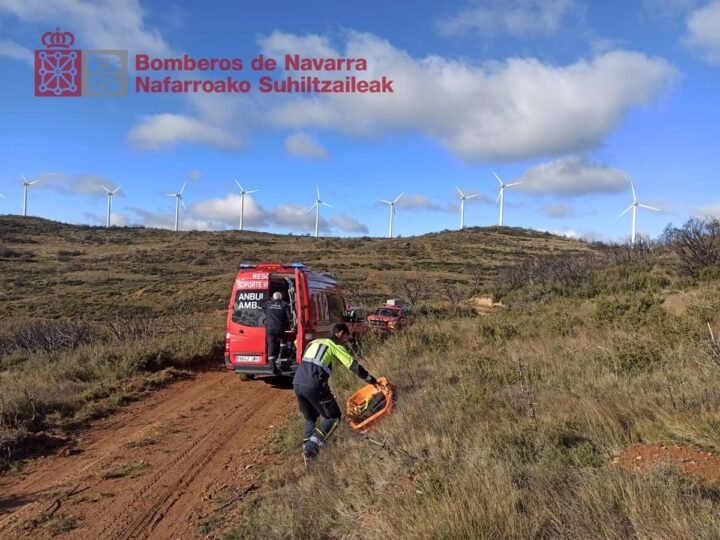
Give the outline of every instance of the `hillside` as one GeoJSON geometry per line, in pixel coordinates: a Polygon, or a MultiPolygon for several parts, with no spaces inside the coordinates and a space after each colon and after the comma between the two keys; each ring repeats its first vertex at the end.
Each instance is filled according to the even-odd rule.
{"type": "MultiPolygon", "coordinates": [[[[0,477],[0,503],[9,509],[0,518],[0,531],[11,537],[46,538],[69,531],[94,537],[283,538],[711,538],[720,537],[720,393],[716,390],[720,361],[720,246],[717,234],[685,225],[709,249],[685,253],[668,243],[633,248],[596,246],[521,229],[482,228],[399,239],[320,239],[253,233],[172,232],[140,229],[100,229],[9,217],[0,219],[0,465],[10,472],[0,477]],[[301,260],[313,268],[334,271],[354,301],[370,303],[388,294],[416,294],[420,317],[408,331],[382,342],[370,340],[363,347],[363,362],[372,373],[389,377],[400,396],[394,413],[363,437],[343,425],[317,461],[305,465],[299,455],[301,426],[289,388],[271,379],[243,383],[220,369],[226,293],[239,260],[301,260]],[[470,309],[466,298],[490,294],[503,305],[486,304],[481,317],[470,309]],[[22,461],[37,451],[56,453],[42,460],[22,461]]],[[[339,369],[332,382],[340,403],[359,385],[353,375],[339,369]]]]}
{"type": "Polygon", "coordinates": [[[520,259],[548,253],[581,253],[590,249],[582,242],[524,229],[475,228],[396,239],[366,238],[314,238],[251,232],[173,232],[164,230],[136,228],[101,228],[66,225],[40,219],[3,216],[0,220],[0,317],[78,317],[102,319],[114,314],[129,315],[208,313],[226,307],[228,291],[239,262],[303,262],[314,269],[333,271],[353,301],[371,303],[391,293],[402,295],[403,291],[393,290],[397,282],[410,278],[442,287],[446,285],[477,289],[490,283],[500,269],[517,263],[520,259]]]}

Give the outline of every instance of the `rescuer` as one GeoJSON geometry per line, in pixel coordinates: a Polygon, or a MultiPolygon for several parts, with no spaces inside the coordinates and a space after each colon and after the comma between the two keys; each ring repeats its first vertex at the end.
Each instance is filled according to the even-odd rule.
{"type": "Polygon", "coordinates": [[[341,413],[339,406],[329,388],[329,378],[332,373],[333,365],[339,363],[349,369],[359,377],[370,384],[377,384],[377,380],[362,367],[344,345],[349,337],[349,329],[345,323],[336,323],[332,329],[332,337],[315,339],[308,345],[301,362],[295,374],[293,385],[298,400],[299,408],[305,420],[303,452],[306,457],[315,457],[322,446],[339,424],[341,413]],[[319,417],[324,419],[316,426],[319,417]]]}
{"type": "Polygon", "coordinates": [[[285,331],[289,328],[292,321],[292,313],[289,304],[283,301],[282,293],[280,291],[273,293],[272,300],[264,305],[265,317],[266,338],[268,362],[275,374],[279,374],[279,370],[276,365],[281,342],[285,336],[285,331]]]}

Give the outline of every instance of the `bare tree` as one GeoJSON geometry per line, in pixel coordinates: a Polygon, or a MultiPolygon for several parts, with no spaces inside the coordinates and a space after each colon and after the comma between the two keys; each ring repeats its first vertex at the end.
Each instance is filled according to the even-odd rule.
{"type": "Polygon", "coordinates": [[[421,278],[418,274],[414,273],[411,275],[395,279],[391,284],[392,293],[396,294],[414,305],[431,297],[435,292],[435,284],[427,278],[421,278]]]}
{"type": "Polygon", "coordinates": [[[720,265],[720,220],[715,218],[705,219],[691,218],[680,227],[673,227],[669,225],[665,230],[662,236],[662,240],[667,247],[678,256],[682,271],[691,275],[698,275],[701,270],[709,266],[720,265]]]}

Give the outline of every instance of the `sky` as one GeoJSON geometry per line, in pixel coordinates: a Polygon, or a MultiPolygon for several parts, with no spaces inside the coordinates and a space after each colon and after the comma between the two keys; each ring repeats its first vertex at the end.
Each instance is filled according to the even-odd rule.
{"type": "Polygon", "coordinates": [[[150,0],[0,0],[0,69],[4,73],[0,111],[0,214],[21,214],[23,194],[22,175],[38,182],[29,189],[28,214],[70,223],[104,225],[106,208],[105,188],[121,188],[113,200],[112,224],[173,227],[175,199],[168,196],[184,186],[181,229],[222,230],[239,226],[240,198],[234,179],[254,194],[246,195],[244,222],[249,229],[280,233],[314,233],[316,186],[327,205],[321,208],[321,234],[334,236],[387,235],[389,210],[379,199],[398,199],[394,234],[407,236],[459,227],[459,187],[466,195],[465,226],[486,226],[498,223],[498,176],[507,183],[524,182],[505,191],[505,223],[594,240],[623,241],[630,235],[631,215],[618,216],[632,201],[631,180],[641,203],[658,208],[638,212],[638,231],[656,237],[668,223],[680,224],[690,216],[720,216],[720,105],[720,0],[466,0],[398,2],[367,0],[361,6],[344,2],[279,0],[266,3],[219,0],[209,3],[150,0]],[[39,97],[34,96],[34,51],[45,49],[40,36],[59,27],[75,36],[74,48],[128,50],[130,89],[127,96],[39,97]],[[385,77],[394,82],[392,94],[265,94],[256,90],[259,75],[281,78],[308,74],[331,79],[385,77]],[[137,75],[181,79],[249,79],[255,86],[248,94],[137,93],[133,83],[137,75]],[[247,66],[259,54],[282,61],[286,53],[309,58],[364,58],[368,70],[253,73],[247,66]],[[136,53],[155,58],[241,58],[245,67],[241,72],[138,72],[133,64],[136,53]]]}

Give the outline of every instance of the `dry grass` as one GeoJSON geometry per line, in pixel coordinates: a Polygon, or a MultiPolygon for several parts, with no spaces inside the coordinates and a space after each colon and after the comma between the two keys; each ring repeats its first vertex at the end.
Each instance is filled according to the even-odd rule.
{"type": "MultiPolygon", "coordinates": [[[[300,457],[301,423],[294,414],[285,430],[276,436],[276,450],[287,455],[285,468],[267,473],[268,488],[247,505],[238,529],[227,538],[633,538],[717,538],[720,534],[720,486],[700,484],[665,466],[640,475],[613,467],[610,461],[627,445],[648,440],[689,444],[720,453],[720,393],[716,384],[720,367],[709,360],[707,323],[720,326],[720,300],[717,283],[707,283],[693,295],[699,302],[676,314],[662,308],[662,292],[647,309],[632,313],[608,311],[606,295],[588,299],[557,296],[541,305],[518,301],[483,318],[423,319],[406,333],[368,351],[367,363],[373,373],[386,375],[397,385],[399,398],[396,411],[369,434],[372,441],[343,428],[317,461],[306,469],[300,457]]],[[[336,391],[343,400],[359,384],[350,374],[336,374],[336,391]]]]}

